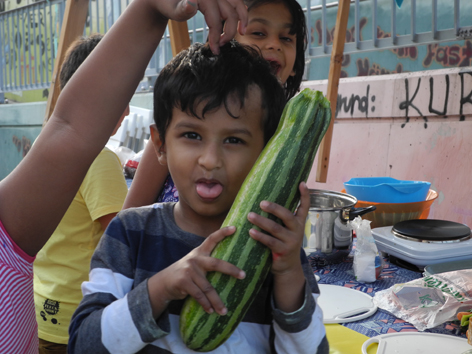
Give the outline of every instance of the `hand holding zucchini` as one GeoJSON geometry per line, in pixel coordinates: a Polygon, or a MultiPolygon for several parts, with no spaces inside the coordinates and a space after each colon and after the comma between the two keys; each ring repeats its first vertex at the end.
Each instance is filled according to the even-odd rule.
{"type": "Polygon", "coordinates": [[[271,253],[269,249],[249,236],[249,230],[255,226],[247,220],[248,212],[253,212],[275,220],[275,217],[262,211],[259,205],[263,199],[279,204],[292,211],[296,208],[300,197],[298,188],[301,181],[306,181],[311,170],[318,147],[329,125],[331,117],[330,104],[321,92],[305,89],[287,103],[276,132],[264,149],[246,178],[222,226],[236,226],[235,234],[226,238],[215,247],[212,256],[230,262],[246,272],[246,278],[241,280],[216,272],[208,273],[207,277],[228,309],[227,316],[206,313],[194,298],[188,297],[182,309],[180,319],[180,330],[183,341],[191,349],[204,352],[213,350],[223,343],[237,327],[257,294],[271,267],[271,253]]]}

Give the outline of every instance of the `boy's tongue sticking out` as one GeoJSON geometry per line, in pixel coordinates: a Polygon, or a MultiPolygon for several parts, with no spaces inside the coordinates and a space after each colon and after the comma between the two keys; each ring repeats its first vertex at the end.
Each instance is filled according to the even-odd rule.
{"type": "Polygon", "coordinates": [[[212,182],[205,182],[201,181],[197,183],[197,187],[196,189],[197,193],[201,198],[206,199],[214,199],[218,197],[221,193],[223,189],[222,185],[218,183],[212,182]]]}

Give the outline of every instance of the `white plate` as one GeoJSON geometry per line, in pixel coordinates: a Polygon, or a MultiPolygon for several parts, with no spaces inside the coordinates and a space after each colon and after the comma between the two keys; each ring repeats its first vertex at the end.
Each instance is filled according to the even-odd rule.
{"type": "Polygon", "coordinates": [[[318,303],[323,311],[323,323],[327,324],[334,323],[343,323],[357,321],[369,317],[377,311],[377,306],[372,302],[372,297],[360,291],[340,286],[323,284],[319,284],[320,290],[320,296],[318,300],[318,303]]]}
{"type": "Polygon", "coordinates": [[[416,332],[409,332],[405,333],[393,333],[380,335],[369,339],[362,345],[362,353],[367,354],[367,350],[368,346],[374,343],[378,343],[377,354],[386,354],[401,353],[407,354],[411,353],[420,354],[429,354],[433,353],[440,354],[458,354],[471,349],[471,347],[464,338],[441,334],[416,332]]]}

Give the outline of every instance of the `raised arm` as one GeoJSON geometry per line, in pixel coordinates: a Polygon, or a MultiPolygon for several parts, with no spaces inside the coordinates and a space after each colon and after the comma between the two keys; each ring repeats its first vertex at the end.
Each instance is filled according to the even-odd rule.
{"type": "Polygon", "coordinates": [[[157,45],[162,37],[169,18],[180,21],[188,20],[199,10],[203,13],[212,33],[210,37],[213,50],[217,51],[220,44],[235,35],[238,19],[246,23],[246,10],[241,0],[210,0],[182,1],[134,0],[69,82],[59,97],[55,110],[29,153],[11,174],[0,182],[0,220],[15,243],[29,255],[35,255],[49,238],[64,214],[77,191],[90,165],[106,143],[125,107],[131,98],[157,45]],[[226,33],[221,35],[221,19],[226,19],[226,33]]]}

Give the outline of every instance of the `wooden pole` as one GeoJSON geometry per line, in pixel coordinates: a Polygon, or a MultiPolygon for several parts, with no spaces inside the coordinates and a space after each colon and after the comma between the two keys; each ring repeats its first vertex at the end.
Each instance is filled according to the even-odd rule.
{"type": "Polygon", "coordinates": [[[54,110],[57,99],[60,93],[60,87],[59,76],[61,67],[68,48],[75,40],[83,34],[86,19],[88,10],[89,0],[67,0],[58,46],[58,50],[55,61],[48,98],[44,122],[43,125],[44,126],[54,110]]]}
{"type": "Polygon", "coordinates": [[[329,127],[320,145],[318,156],[318,162],[316,176],[316,181],[319,182],[325,183],[327,179],[330,152],[336,109],[339,82],[343,58],[343,54],[350,6],[350,0],[339,0],[337,16],[335,29],[332,49],[327,91],[326,97],[330,102],[332,117],[329,127]]]}
{"type": "Polygon", "coordinates": [[[168,25],[169,27],[170,40],[173,56],[177,55],[181,51],[188,48],[190,45],[190,39],[188,29],[187,22],[179,22],[170,20],[168,25]]]}

